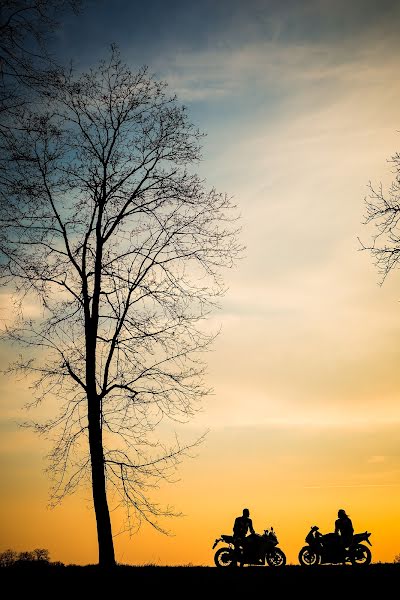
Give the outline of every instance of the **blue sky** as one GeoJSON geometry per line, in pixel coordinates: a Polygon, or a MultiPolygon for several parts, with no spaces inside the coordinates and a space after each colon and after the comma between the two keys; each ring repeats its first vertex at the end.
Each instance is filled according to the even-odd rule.
{"type": "Polygon", "coordinates": [[[110,43],[118,44],[123,58],[134,70],[145,63],[156,76],[166,80],[179,99],[188,106],[190,117],[207,134],[203,145],[203,159],[198,169],[209,185],[234,197],[242,217],[242,240],[246,247],[245,258],[226,277],[228,292],[212,325],[222,325],[222,334],[209,361],[210,377],[216,393],[204,415],[214,424],[225,420],[226,402],[235,407],[227,419],[234,423],[312,418],[342,421],[341,408],[346,405],[356,421],[363,405],[363,419],[387,418],[384,406],[400,420],[396,391],[399,380],[392,367],[397,355],[399,281],[393,276],[381,287],[369,254],[360,252],[358,235],[368,242],[371,231],[362,225],[368,181],[389,183],[392,175],[387,159],[398,149],[399,45],[398,29],[400,10],[399,2],[366,0],[355,2],[311,0],[302,2],[260,1],[149,2],[85,1],[80,16],[70,15],[62,21],[52,48],[64,61],[72,60],[81,71],[107,55],[110,43]],[[250,417],[240,404],[244,394],[250,395],[250,417]],[[376,404],[377,393],[386,399],[376,404]]]}
{"type": "Polygon", "coordinates": [[[79,18],[71,16],[60,29],[55,47],[60,56],[73,58],[80,70],[106,55],[109,44],[118,43],[124,60],[134,69],[143,64],[165,81],[188,107],[191,118],[206,134],[200,171],[210,185],[233,196],[241,213],[246,254],[238,267],[227,274],[228,292],[213,325],[222,324],[222,333],[209,360],[209,371],[215,394],[206,405],[203,418],[206,424],[299,423],[385,422],[400,419],[397,391],[400,381],[396,369],[400,325],[398,309],[399,283],[394,273],[382,288],[370,256],[360,251],[359,236],[368,243],[372,230],[362,225],[368,180],[389,185],[392,175],[388,158],[398,149],[399,37],[400,3],[393,1],[273,1],[131,2],[86,2],[79,18]]]}
{"type": "Polygon", "coordinates": [[[209,361],[210,376],[216,392],[205,418],[214,423],[222,421],[227,401],[236,408],[228,414],[232,423],[310,418],[342,420],[341,408],[346,405],[355,420],[360,414],[367,419],[400,417],[396,395],[399,379],[392,367],[398,356],[398,281],[394,275],[381,287],[369,254],[360,252],[359,235],[367,242],[372,231],[362,225],[368,181],[389,183],[392,175],[387,159],[398,149],[399,2],[366,0],[355,2],[311,0],[302,2],[260,1],[142,2],[86,0],[80,15],[65,18],[56,34],[52,48],[64,61],[72,60],[82,71],[107,55],[110,43],[118,43],[123,59],[134,69],[146,63],[188,107],[190,116],[206,135],[199,171],[209,185],[234,197],[242,216],[242,240],[246,247],[245,258],[226,277],[228,292],[213,325],[222,324],[222,334],[209,361]],[[250,395],[251,417],[240,404],[244,395],[250,395]]]}
{"type": "Polygon", "coordinates": [[[354,43],[359,37],[371,39],[397,35],[396,21],[400,13],[400,8],[396,0],[356,0],[352,2],[327,0],[249,0],[245,3],[240,0],[205,0],[196,2],[181,0],[143,2],[132,0],[86,0],[78,23],[74,15],[64,22],[61,32],[63,43],[63,52],[67,55],[83,56],[112,42],[118,42],[122,47],[134,50],[139,63],[152,61],[162,54],[183,51],[198,51],[207,47],[215,49],[235,48],[257,40],[268,40],[287,44],[310,43],[354,43]]]}

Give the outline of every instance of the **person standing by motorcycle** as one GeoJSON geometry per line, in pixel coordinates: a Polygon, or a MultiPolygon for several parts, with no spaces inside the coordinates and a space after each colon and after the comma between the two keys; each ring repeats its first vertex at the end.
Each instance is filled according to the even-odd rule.
{"type": "Polygon", "coordinates": [[[352,541],[354,531],[351,519],[349,517],[343,509],[338,510],[338,517],[335,523],[335,533],[339,535],[344,548],[349,547],[352,541]]]}
{"type": "Polygon", "coordinates": [[[244,507],[243,511],[242,516],[238,516],[235,520],[233,527],[233,535],[235,547],[239,549],[242,548],[244,551],[245,543],[245,539],[248,532],[253,534],[255,533],[250,515],[249,509],[244,507]]]}

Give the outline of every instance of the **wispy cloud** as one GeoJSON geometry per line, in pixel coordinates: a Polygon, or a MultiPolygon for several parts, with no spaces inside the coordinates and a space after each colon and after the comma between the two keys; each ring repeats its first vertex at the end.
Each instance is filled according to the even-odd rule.
{"type": "Polygon", "coordinates": [[[390,76],[394,76],[397,70],[397,62],[395,50],[391,53],[387,44],[377,43],[372,47],[368,44],[357,44],[358,39],[340,46],[326,43],[297,43],[287,44],[280,41],[263,40],[232,48],[216,47],[205,50],[184,52],[159,58],[153,64],[156,70],[170,83],[171,89],[175,90],[183,101],[214,100],[222,99],[232,101],[232,96],[253,94],[268,86],[273,86],[273,91],[282,95],[293,89],[304,90],[304,86],[320,86],[324,89],[348,85],[387,85],[390,76]]]}
{"type": "Polygon", "coordinates": [[[339,485],[316,485],[304,486],[304,489],[328,489],[357,488],[395,488],[400,487],[400,484],[350,484],[352,485],[342,484],[344,485],[338,484],[339,485]]]}

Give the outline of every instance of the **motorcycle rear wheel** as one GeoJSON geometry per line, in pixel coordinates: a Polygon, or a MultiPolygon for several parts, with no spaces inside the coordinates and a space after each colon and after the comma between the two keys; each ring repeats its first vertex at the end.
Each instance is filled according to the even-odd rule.
{"type": "Polygon", "coordinates": [[[275,549],[270,551],[266,556],[266,559],[269,566],[274,567],[280,567],[285,566],[286,562],[286,556],[283,551],[279,548],[275,548],[275,549]]]}
{"type": "Polygon", "coordinates": [[[228,547],[223,547],[218,549],[214,556],[214,561],[216,566],[220,568],[229,567],[237,567],[236,559],[235,561],[234,556],[233,550],[228,547]]]}
{"type": "Polygon", "coordinates": [[[370,549],[362,544],[357,544],[352,550],[350,556],[350,560],[353,566],[367,566],[371,563],[372,555],[370,549]]]}
{"type": "Polygon", "coordinates": [[[314,550],[309,546],[304,546],[300,551],[298,557],[299,561],[302,566],[315,566],[321,564],[321,557],[319,553],[314,550]]]}

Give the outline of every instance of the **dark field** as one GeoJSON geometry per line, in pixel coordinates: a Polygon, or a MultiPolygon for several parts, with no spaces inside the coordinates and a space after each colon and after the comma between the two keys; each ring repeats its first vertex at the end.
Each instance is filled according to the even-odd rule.
{"type": "Polygon", "coordinates": [[[72,566],[58,567],[48,566],[40,568],[16,567],[0,569],[0,583],[2,591],[8,589],[7,598],[19,598],[22,594],[27,598],[53,597],[58,598],[92,598],[94,593],[100,599],[105,594],[115,598],[140,596],[150,598],[161,596],[169,598],[188,598],[226,596],[247,598],[252,597],[266,598],[270,593],[287,599],[285,592],[291,592],[300,599],[308,597],[351,597],[364,593],[367,599],[373,592],[385,597],[398,597],[398,587],[400,583],[400,564],[378,563],[365,567],[337,566],[324,566],[307,568],[291,565],[276,569],[269,567],[254,567],[218,569],[214,567],[197,567],[193,566],[171,567],[148,566],[144,567],[120,566],[109,572],[103,571],[95,566],[72,566]]]}

